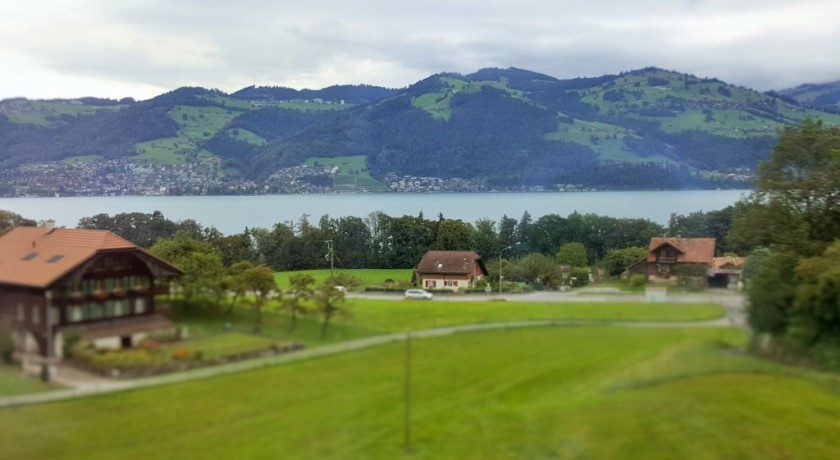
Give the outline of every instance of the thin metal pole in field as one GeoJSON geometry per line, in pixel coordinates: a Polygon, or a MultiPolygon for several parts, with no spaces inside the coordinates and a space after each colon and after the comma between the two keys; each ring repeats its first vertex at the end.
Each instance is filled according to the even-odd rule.
{"type": "Polygon", "coordinates": [[[411,333],[409,330],[406,334],[405,344],[406,342],[405,353],[404,403],[405,407],[404,418],[404,449],[407,453],[411,448],[411,333]]]}

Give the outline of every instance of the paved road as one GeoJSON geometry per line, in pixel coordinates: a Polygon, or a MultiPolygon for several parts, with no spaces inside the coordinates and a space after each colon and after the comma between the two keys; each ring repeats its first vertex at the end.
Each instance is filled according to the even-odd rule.
{"type": "MultiPolygon", "coordinates": [[[[87,379],[83,378],[74,382],[65,380],[65,383],[74,384],[74,388],[35,394],[6,397],[0,398],[0,407],[8,407],[52,402],[101,394],[170,384],[234,373],[353,351],[405,340],[407,333],[395,333],[371,337],[278,355],[219,365],[142,379],[113,381],[100,378],[87,379]]],[[[728,317],[715,320],[687,322],[653,322],[598,320],[535,320],[461,325],[411,332],[412,338],[424,338],[444,336],[462,332],[531,327],[582,325],[590,325],[624,327],[684,328],[689,327],[730,327],[734,324],[728,317]]]]}

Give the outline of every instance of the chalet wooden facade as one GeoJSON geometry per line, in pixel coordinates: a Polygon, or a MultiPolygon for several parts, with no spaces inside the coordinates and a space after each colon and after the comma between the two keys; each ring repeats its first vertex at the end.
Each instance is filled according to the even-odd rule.
{"type": "Polygon", "coordinates": [[[473,251],[428,251],[418,265],[415,273],[417,285],[425,289],[446,290],[456,291],[473,287],[477,281],[488,275],[487,270],[479,255],[473,251]]]}
{"type": "Polygon", "coordinates": [[[656,237],[651,239],[646,259],[628,268],[629,272],[645,274],[652,278],[667,279],[672,278],[675,268],[680,265],[699,265],[711,266],[715,253],[715,238],[666,238],[656,237]]]}
{"type": "Polygon", "coordinates": [[[744,263],[744,258],[738,257],[715,257],[716,241],[712,238],[664,238],[658,237],[651,239],[647,258],[632,265],[626,270],[630,273],[643,274],[655,279],[665,280],[675,278],[675,269],[681,265],[698,265],[704,267],[709,285],[715,287],[737,287],[740,280],[741,268],[744,263]]]}
{"type": "Polygon", "coordinates": [[[132,346],[150,332],[174,327],[170,321],[158,314],[154,295],[169,293],[169,280],[182,274],[180,270],[131,243],[108,231],[36,227],[17,227],[0,238],[0,320],[9,321],[15,334],[17,355],[25,367],[53,363],[61,359],[64,333],[71,329],[101,346],[114,347],[132,346]]]}

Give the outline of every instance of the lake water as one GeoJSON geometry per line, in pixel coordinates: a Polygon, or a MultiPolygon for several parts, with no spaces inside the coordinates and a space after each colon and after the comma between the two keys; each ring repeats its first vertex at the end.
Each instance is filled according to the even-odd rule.
{"type": "Polygon", "coordinates": [[[213,226],[225,234],[238,233],[246,227],[270,227],[279,222],[297,220],[306,213],[314,224],[324,214],[334,217],[350,216],[365,217],[378,210],[392,216],[415,215],[421,212],[428,218],[435,218],[440,212],[446,217],[473,222],[483,217],[497,221],[504,215],[518,219],[528,210],[534,220],[546,214],[557,214],[564,217],[572,212],[589,213],[615,217],[645,218],[665,225],[671,213],[686,214],[690,212],[719,210],[748,195],[749,190],[694,190],[689,191],[578,192],[510,193],[373,194],[226,196],[160,196],[29,198],[0,198],[0,209],[11,211],[36,220],[54,219],[59,226],[75,227],[80,218],[102,213],[145,212],[161,211],[165,217],[174,220],[193,219],[205,226],[213,226]]]}

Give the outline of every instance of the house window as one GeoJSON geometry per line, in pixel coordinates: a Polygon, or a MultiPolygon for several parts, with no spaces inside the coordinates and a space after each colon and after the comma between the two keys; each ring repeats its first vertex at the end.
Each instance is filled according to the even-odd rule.
{"type": "Polygon", "coordinates": [[[84,310],[82,306],[75,306],[71,307],[70,311],[69,320],[71,322],[79,322],[84,320],[84,310]]]}
{"type": "Polygon", "coordinates": [[[128,310],[126,306],[126,301],[124,300],[118,300],[114,302],[114,315],[119,317],[120,316],[125,316],[128,312],[128,310]]]}
{"type": "Polygon", "coordinates": [[[444,286],[449,287],[457,287],[458,285],[458,284],[457,280],[445,280],[444,282],[444,286]]]}
{"type": "Polygon", "coordinates": [[[17,320],[23,322],[25,319],[25,311],[24,307],[22,303],[18,303],[17,306],[17,320]]]}
{"type": "Polygon", "coordinates": [[[40,311],[38,307],[39,306],[34,306],[31,310],[32,314],[31,320],[32,324],[38,324],[40,321],[40,311]]]}
{"type": "Polygon", "coordinates": [[[146,299],[144,298],[136,298],[135,300],[134,309],[134,313],[137,314],[141,314],[145,313],[146,309],[146,299]]]}
{"type": "Polygon", "coordinates": [[[104,305],[97,303],[92,303],[88,305],[88,319],[98,319],[104,317],[104,305]]]}
{"type": "Polygon", "coordinates": [[[436,286],[436,280],[425,280],[425,287],[428,288],[435,288],[436,286]]]}
{"type": "Polygon", "coordinates": [[[92,279],[84,279],[82,285],[83,283],[83,292],[88,295],[92,294],[95,292],[96,286],[96,281],[92,279]]]}

